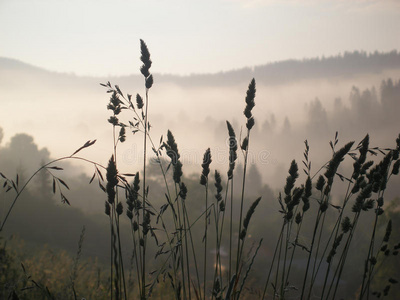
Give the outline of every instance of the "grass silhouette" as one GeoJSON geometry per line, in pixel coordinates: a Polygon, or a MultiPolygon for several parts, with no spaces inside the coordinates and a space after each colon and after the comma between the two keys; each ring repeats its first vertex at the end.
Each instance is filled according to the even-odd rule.
{"type": "MultiPolygon", "coordinates": [[[[366,214],[373,215],[374,220],[369,232],[370,238],[365,247],[367,254],[360,268],[365,271],[359,279],[357,295],[348,295],[360,299],[387,296],[398,279],[390,277],[382,291],[371,289],[377,268],[388,256],[396,257],[400,246],[391,242],[392,220],[388,222],[382,239],[379,223],[384,212],[385,192],[389,179],[399,173],[400,135],[392,149],[370,148],[368,134],[356,147],[354,141],[339,147],[338,133],[330,143],[332,151],[331,158],[314,173],[311,167],[310,148],[306,140],[303,163],[306,180],[301,184],[298,164],[294,159],[290,165],[285,185],[277,200],[280,206],[281,227],[270,264],[263,267],[262,286],[253,287],[252,272],[264,240],[262,236],[253,246],[246,244],[255,214],[263,200],[260,196],[249,202],[246,187],[251,130],[256,123],[252,112],[256,102],[256,80],[251,80],[246,94],[244,111],[246,131],[243,138],[238,139],[231,123],[227,121],[229,163],[225,185],[223,175],[217,170],[211,173],[212,153],[209,147],[204,153],[199,184],[204,187],[203,194],[197,201],[204,201],[201,212],[193,211],[177,143],[172,132],[168,130],[166,141],[162,136],[157,145],[152,138],[149,112],[150,90],[154,83],[150,69],[152,64],[148,48],[144,41],[140,40],[141,57],[145,96],[126,94],[119,87],[108,82],[101,84],[111,96],[107,108],[112,112],[108,122],[112,125],[113,139],[112,152],[107,167],[76,155],[82,150],[93,145],[96,141],[88,141],[71,155],[57,159],[43,165],[20,188],[18,175],[14,181],[1,174],[5,191],[14,191],[16,195],[0,225],[1,233],[16,203],[32,179],[42,170],[51,174],[54,193],[58,192],[63,202],[70,204],[63,191],[70,186],[54,172],[63,170],[55,164],[61,160],[76,159],[92,164],[95,170],[90,182],[97,178],[99,187],[104,191],[105,213],[109,220],[110,232],[110,247],[109,274],[106,280],[97,278],[98,286],[102,285],[102,295],[92,295],[98,299],[139,299],[158,298],[191,299],[312,299],[336,299],[341,288],[341,280],[350,255],[361,217],[366,214]],[[125,142],[129,131],[135,134],[143,134],[143,173],[121,174],[118,170],[120,163],[118,145],[125,142]],[[150,153],[154,154],[153,160],[159,167],[165,191],[165,201],[160,208],[156,207],[150,196],[148,165],[150,153]],[[331,192],[338,179],[347,184],[341,204],[333,204],[331,192]],[[243,171],[240,182],[234,180],[234,172],[238,157],[238,144],[242,153],[243,171]],[[295,271],[294,262],[300,251],[306,253],[305,265],[295,271]],[[338,173],[342,164],[348,161],[353,163],[351,176],[338,173]],[[132,243],[128,245],[122,237],[122,228],[129,225],[132,243]],[[310,228],[311,244],[303,245],[299,237],[310,228]],[[328,226],[326,214],[331,211],[336,212],[336,220],[328,226]],[[127,263],[124,252],[127,247],[132,251],[131,264],[127,263]],[[227,260],[221,256],[226,246],[228,250],[227,260]],[[301,278],[300,284],[292,284],[296,276],[301,278]],[[313,225],[309,227],[302,225],[309,219],[313,225]],[[234,194],[237,183],[240,187],[240,194],[234,194]],[[317,283],[317,278],[323,278],[323,284],[317,283]],[[253,295],[246,291],[258,289],[253,295]],[[210,256],[210,248],[215,252],[210,256]]],[[[25,299],[27,290],[36,289],[40,292],[32,295],[49,299],[75,299],[82,294],[80,280],[92,286],[95,280],[93,276],[78,280],[80,256],[84,245],[84,232],[83,228],[75,259],[66,259],[72,270],[68,286],[43,286],[33,278],[22,264],[25,279],[23,289],[9,283],[16,280],[15,269],[11,268],[12,257],[7,253],[5,245],[1,253],[2,269],[8,274],[2,280],[2,295],[12,299],[25,299]]]]}

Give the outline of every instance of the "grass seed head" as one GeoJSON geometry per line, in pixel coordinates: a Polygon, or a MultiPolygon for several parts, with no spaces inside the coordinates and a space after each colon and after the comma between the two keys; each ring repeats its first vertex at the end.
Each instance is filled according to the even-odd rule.
{"type": "Polygon", "coordinates": [[[218,202],[222,200],[222,196],[221,193],[223,188],[222,187],[222,181],[220,173],[216,170],[215,171],[214,177],[215,179],[215,185],[217,192],[217,194],[215,196],[218,202]]]}
{"type": "Polygon", "coordinates": [[[255,79],[253,78],[250,83],[247,91],[245,100],[246,104],[245,111],[244,109],[244,114],[248,120],[249,119],[253,116],[252,115],[251,110],[253,109],[255,105],[255,100],[254,102],[255,97],[256,89],[255,79]]]}
{"type": "Polygon", "coordinates": [[[179,183],[181,182],[181,178],[183,174],[182,167],[182,163],[180,161],[176,161],[178,162],[174,165],[173,179],[175,183],[179,183]]]}
{"type": "Polygon", "coordinates": [[[134,179],[133,184],[133,189],[132,189],[134,200],[137,200],[138,198],[139,193],[138,195],[138,193],[140,189],[140,179],[139,172],[137,172],[134,179]]]}
{"type": "Polygon", "coordinates": [[[164,147],[166,148],[166,152],[169,157],[170,157],[171,161],[172,164],[175,165],[179,159],[180,157],[177,144],[175,141],[175,139],[171,131],[169,130],[168,129],[167,136],[167,143],[164,143],[164,147]]]}
{"type": "Polygon", "coordinates": [[[253,118],[251,115],[250,119],[249,117],[246,123],[246,126],[248,129],[249,130],[253,129],[252,128],[255,124],[254,116],[253,118]]]}
{"type": "Polygon", "coordinates": [[[304,188],[302,187],[300,188],[296,188],[294,189],[292,198],[291,205],[293,208],[299,204],[304,191],[304,188]]]}
{"type": "Polygon", "coordinates": [[[137,221],[133,221],[132,226],[132,227],[135,233],[139,228],[139,226],[137,222],[137,221]]]}
{"type": "Polygon", "coordinates": [[[298,212],[295,219],[296,224],[300,224],[302,220],[302,216],[300,212],[298,212]]]}
{"type": "Polygon", "coordinates": [[[141,55],[140,59],[143,63],[143,64],[140,69],[141,72],[145,78],[149,77],[149,74],[150,76],[149,70],[152,64],[152,62],[150,59],[150,54],[147,46],[145,42],[141,39],[140,40],[141,55]]]}
{"type": "Polygon", "coordinates": [[[228,177],[228,179],[232,179],[233,177],[233,173],[235,166],[235,162],[237,158],[237,141],[235,133],[233,128],[231,124],[227,121],[226,120],[228,130],[229,138],[229,169],[227,173],[228,177]]]}
{"type": "Polygon", "coordinates": [[[151,74],[146,78],[145,83],[145,87],[148,89],[150,89],[152,86],[154,82],[153,76],[151,74]]]}
{"type": "Polygon", "coordinates": [[[334,154],[327,167],[327,169],[324,175],[328,180],[328,185],[330,185],[333,183],[333,179],[341,162],[343,161],[344,157],[350,150],[354,143],[355,142],[349,142],[342,148],[336,152],[334,154]]]}
{"type": "Polygon", "coordinates": [[[111,185],[115,186],[118,184],[117,173],[118,173],[117,170],[115,163],[114,156],[112,155],[109,161],[108,166],[106,170],[106,175],[107,183],[108,181],[111,185]]]}
{"type": "Polygon", "coordinates": [[[126,133],[125,126],[122,125],[119,132],[119,136],[118,138],[121,143],[125,142],[126,138],[126,133]]]}
{"type": "MultiPolygon", "coordinates": [[[[289,175],[286,180],[286,184],[284,188],[284,191],[286,195],[287,196],[289,196],[294,186],[296,180],[298,176],[298,169],[297,164],[294,159],[293,161],[292,159],[291,165],[289,169],[289,175]]],[[[289,198],[287,197],[287,199],[285,199],[286,204],[287,203],[289,202],[289,198]]]]}
{"type": "Polygon", "coordinates": [[[320,205],[320,208],[319,208],[322,213],[323,213],[327,210],[328,206],[328,202],[327,201],[323,201],[320,205]]]}
{"type": "Polygon", "coordinates": [[[246,235],[247,230],[252,216],[254,214],[255,210],[261,199],[261,196],[254,201],[247,212],[247,213],[243,222],[243,228],[241,233],[240,234],[240,239],[244,239],[246,235]]]}
{"type": "Polygon", "coordinates": [[[117,205],[116,210],[117,214],[120,215],[123,213],[123,206],[121,202],[120,201],[117,205]]]}
{"type": "Polygon", "coordinates": [[[150,229],[150,214],[147,210],[146,213],[144,214],[143,225],[142,223],[143,227],[143,235],[146,236],[150,229]]]}
{"type": "Polygon", "coordinates": [[[110,209],[111,211],[110,206],[109,202],[106,201],[105,204],[105,214],[109,216],[110,216],[110,209]]]}
{"type": "Polygon", "coordinates": [[[114,116],[110,116],[108,120],[108,122],[114,126],[117,126],[119,124],[119,120],[118,118],[114,116]]]}
{"type": "Polygon", "coordinates": [[[367,134],[363,140],[362,139],[361,145],[359,149],[360,155],[358,161],[359,164],[361,165],[365,162],[367,153],[368,153],[369,141],[369,135],[367,134]]]}
{"type": "Polygon", "coordinates": [[[248,139],[249,138],[245,137],[242,142],[241,149],[245,151],[247,151],[248,145],[248,139]]]}
{"type": "Polygon", "coordinates": [[[210,171],[210,169],[209,167],[212,161],[210,149],[209,147],[205,152],[203,158],[202,168],[202,172],[200,180],[200,184],[202,185],[206,185],[208,181],[208,175],[210,171]]]}
{"type": "Polygon", "coordinates": [[[106,190],[108,197],[108,202],[113,205],[114,201],[116,192],[115,191],[115,187],[117,186],[118,182],[117,176],[118,172],[115,164],[114,157],[112,155],[109,161],[108,166],[106,170],[106,177],[107,181],[106,190]]]}
{"type": "Polygon", "coordinates": [[[341,226],[342,230],[343,233],[347,233],[352,227],[352,225],[350,221],[349,217],[346,216],[342,222],[341,226]]]}
{"type": "Polygon", "coordinates": [[[180,197],[184,200],[186,199],[187,193],[187,189],[186,185],[182,182],[181,181],[180,188],[180,197]]]}
{"type": "Polygon", "coordinates": [[[144,105],[143,99],[138,93],[136,96],[136,101],[138,109],[142,109],[144,105]]]}
{"type": "Polygon", "coordinates": [[[316,185],[316,189],[320,191],[322,191],[323,188],[326,182],[324,177],[321,175],[320,175],[317,181],[316,185]]]}
{"type": "Polygon", "coordinates": [[[303,198],[306,197],[304,198],[309,198],[312,194],[312,182],[310,176],[308,176],[306,182],[304,192],[303,198]]]}

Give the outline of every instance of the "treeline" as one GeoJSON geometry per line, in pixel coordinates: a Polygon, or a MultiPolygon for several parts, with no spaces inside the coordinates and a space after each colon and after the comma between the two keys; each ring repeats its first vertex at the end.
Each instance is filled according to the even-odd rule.
{"type": "MultiPolygon", "coordinates": [[[[257,79],[258,83],[269,85],[281,84],[306,79],[339,77],[343,78],[357,74],[378,73],[390,69],[400,69],[400,52],[394,50],[389,52],[377,52],[369,53],[362,51],[345,52],[337,55],[328,57],[306,58],[302,60],[291,59],[282,61],[274,62],[252,67],[246,67],[223,72],[200,74],[191,74],[188,76],[180,76],[172,74],[155,74],[158,83],[163,83],[169,82],[184,86],[215,86],[224,85],[231,86],[244,82],[253,77],[257,79]]],[[[43,75],[50,73],[52,75],[56,74],[64,79],[80,77],[73,74],[66,74],[53,72],[49,72],[41,68],[36,67],[14,59],[0,57],[0,68],[3,72],[10,71],[23,71],[37,73],[43,75]]],[[[133,74],[132,75],[109,78],[107,80],[123,82],[137,82],[141,75],[133,74]]],[[[95,79],[86,76],[85,79],[95,79]]]]}
{"type": "MultiPolygon", "coordinates": [[[[318,138],[325,137],[334,130],[341,132],[347,132],[351,135],[365,134],[367,132],[372,132],[398,130],[400,123],[398,116],[400,109],[400,80],[394,80],[390,78],[382,81],[379,88],[373,87],[362,90],[354,85],[349,93],[348,101],[340,98],[336,98],[332,110],[326,108],[323,103],[326,103],[325,99],[316,98],[306,106],[306,119],[304,125],[310,139],[312,137],[318,138]]],[[[292,127],[290,118],[285,119],[284,124],[278,125],[275,115],[271,114],[271,116],[264,121],[260,128],[261,132],[276,133],[295,131],[299,130],[292,127]]]]}
{"type": "Polygon", "coordinates": [[[221,72],[214,74],[193,74],[189,76],[180,77],[172,75],[157,75],[158,79],[174,82],[178,82],[185,85],[235,85],[244,81],[252,77],[257,78],[258,83],[269,85],[281,84],[300,80],[309,79],[339,77],[344,78],[353,75],[368,73],[378,73],[388,69],[396,69],[400,68],[400,53],[396,50],[389,52],[379,52],[369,53],[362,51],[347,52],[335,56],[297,60],[292,59],[283,61],[275,62],[253,67],[249,67],[225,72],[221,72]]]}

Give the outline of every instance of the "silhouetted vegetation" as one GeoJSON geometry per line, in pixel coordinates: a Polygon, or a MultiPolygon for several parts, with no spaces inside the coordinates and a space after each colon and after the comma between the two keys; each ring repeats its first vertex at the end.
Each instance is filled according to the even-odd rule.
{"type": "MultiPolygon", "coordinates": [[[[39,150],[30,136],[23,134],[14,136],[8,145],[0,149],[0,162],[3,204],[0,232],[6,234],[18,233],[29,244],[26,248],[18,238],[3,239],[0,251],[0,281],[2,298],[17,299],[135,299],[161,298],[188,299],[314,299],[363,299],[376,298],[396,299],[399,294],[398,254],[400,243],[398,199],[387,195],[388,186],[400,171],[400,134],[390,146],[371,146],[368,133],[357,142],[342,143],[337,131],[330,143],[330,154],[318,153],[323,163],[314,163],[313,155],[314,149],[298,132],[308,132],[314,137],[324,137],[336,126],[347,136],[365,130],[385,130],[389,118],[396,119],[400,84],[390,79],[383,81],[379,100],[375,90],[360,91],[354,87],[350,97],[350,108],[341,105],[338,99],[333,114],[328,114],[318,99],[310,104],[308,121],[304,128],[292,128],[287,117],[282,130],[277,131],[274,116],[260,127],[254,115],[256,103],[256,81],[252,79],[245,94],[243,128],[229,120],[224,125],[226,148],[226,173],[215,169],[212,148],[201,149],[204,153],[196,175],[185,175],[185,165],[178,141],[170,130],[160,137],[152,136],[151,115],[153,76],[150,71],[152,63],[147,45],[141,40],[141,79],[144,83],[144,94],[131,95],[109,82],[101,84],[109,95],[109,123],[112,128],[112,150],[108,162],[103,164],[85,158],[83,152],[96,146],[95,140],[86,142],[69,156],[52,159],[46,149],[39,150]],[[282,189],[275,191],[262,183],[259,167],[250,161],[252,144],[257,145],[266,133],[280,135],[287,142],[305,144],[301,161],[292,160],[286,167],[288,171],[282,189]],[[118,172],[124,162],[118,149],[128,139],[142,140],[142,167],[129,173],[118,172]],[[75,202],[94,196],[105,205],[102,214],[87,214],[73,207],[75,202]],[[93,168],[93,176],[64,177],[64,169],[73,168],[67,161],[84,161],[93,168]],[[83,184],[93,188],[88,193],[80,190],[83,184]],[[80,192],[71,198],[74,184],[80,192]],[[27,154],[30,160],[20,163],[27,154]]],[[[366,70],[365,61],[388,67],[386,61],[399,61],[398,53],[368,55],[356,52],[335,58],[307,61],[301,64],[337,64],[352,61],[354,70],[366,70]]],[[[332,67],[332,76],[340,76],[338,68],[332,67]]],[[[269,79],[266,70],[261,79],[269,79]]],[[[311,73],[319,75],[317,66],[311,73]]],[[[293,148],[281,149],[293,153],[293,148]]]]}

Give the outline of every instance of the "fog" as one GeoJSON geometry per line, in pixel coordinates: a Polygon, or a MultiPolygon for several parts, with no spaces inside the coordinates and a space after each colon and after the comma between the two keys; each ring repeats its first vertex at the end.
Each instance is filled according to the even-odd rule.
{"type": "MultiPolygon", "coordinates": [[[[184,173],[199,173],[203,152],[210,146],[214,157],[213,167],[225,172],[227,165],[227,133],[225,121],[231,121],[239,137],[245,121],[243,114],[245,93],[252,76],[256,79],[257,89],[254,113],[256,124],[250,144],[252,162],[258,165],[264,182],[275,188],[280,187],[284,181],[287,167],[293,158],[301,161],[306,138],[311,146],[311,156],[316,166],[329,158],[329,142],[338,130],[341,142],[361,139],[369,132],[373,144],[392,148],[400,124],[396,114],[389,117],[390,105],[383,109],[381,90],[383,80],[393,79],[395,85],[400,76],[400,55],[396,52],[367,54],[356,52],[337,57],[300,61],[289,61],[223,73],[186,76],[160,75],[155,74],[155,83],[149,93],[149,121],[152,125],[151,134],[156,144],[169,128],[174,134],[184,162],[184,173]]],[[[10,142],[11,137],[18,133],[26,133],[34,138],[34,143],[48,150],[53,158],[69,155],[88,140],[98,140],[94,146],[84,151],[81,155],[105,165],[112,152],[112,127],[107,121],[110,113],[106,108],[110,94],[99,84],[109,81],[114,85],[118,85],[124,93],[144,95],[143,77],[137,75],[113,78],[93,78],[51,72],[6,58],[0,60],[0,100],[2,111],[0,127],[4,130],[3,146],[10,142]]],[[[142,168],[141,153],[143,136],[139,133],[132,135],[128,133],[127,141],[119,146],[119,153],[123,162],[120,167],[122,172],[136,172],[142,168]]],[[[69,171],[78,174],[83,171],[89,174],[93,171],[91,166],[80,164],[69,171]]],[[[125,112],[120,119],[126,123],[134,117],[125,112]]]]}

